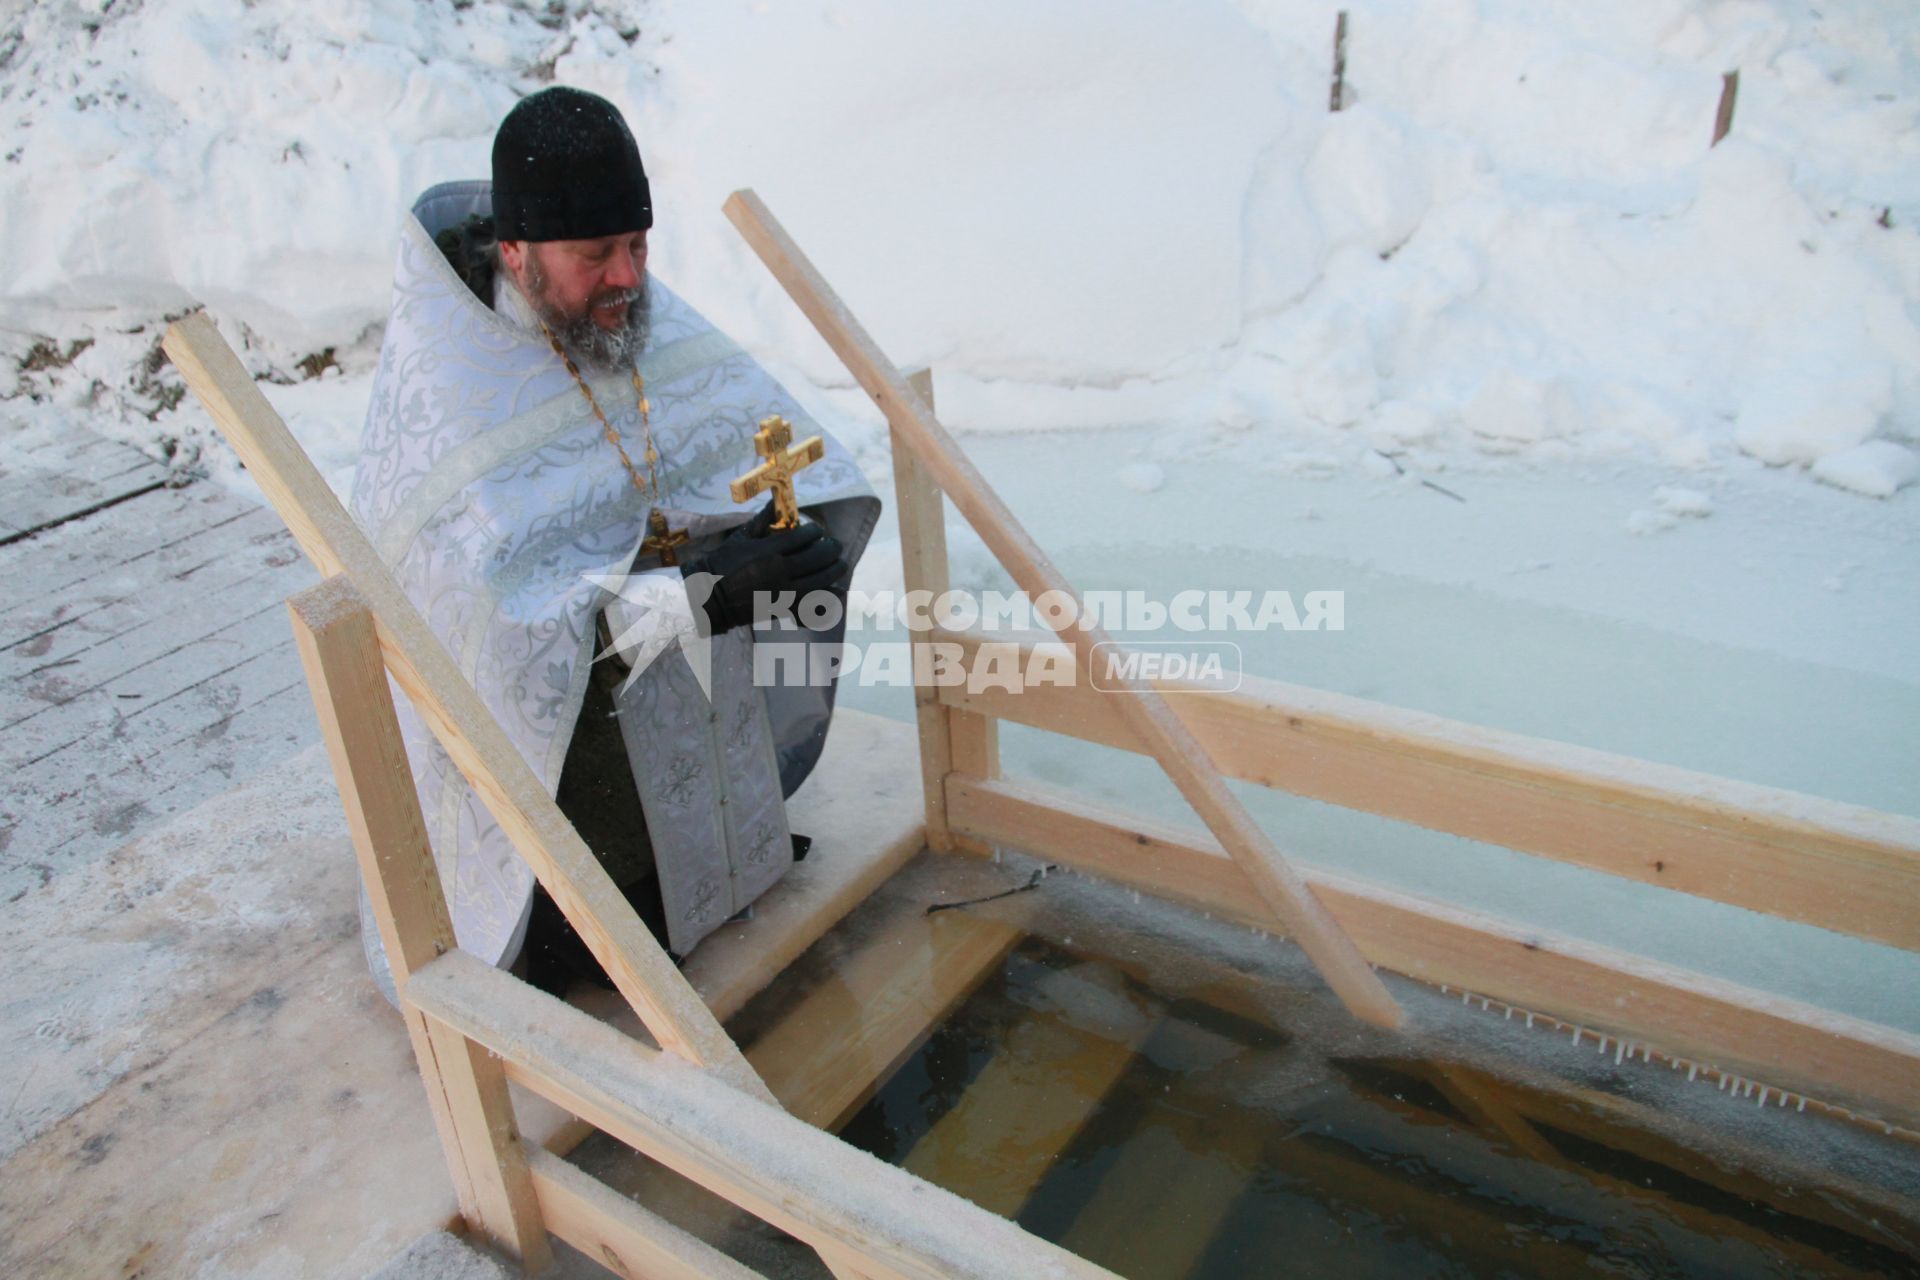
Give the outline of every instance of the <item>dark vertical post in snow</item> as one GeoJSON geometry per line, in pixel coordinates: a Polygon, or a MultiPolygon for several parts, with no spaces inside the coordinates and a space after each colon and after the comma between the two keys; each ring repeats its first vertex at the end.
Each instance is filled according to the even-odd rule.
{"type": "Polygon", "coordinates": [[[1739,74],[1738,69],[1723,73],[1723,85],[1716,115],[1712,140],[1709,147],[1716,146],[1729,132],[1733,118],[1739,82],[1739,74]]]}
{"type": "Polygon", "coordinates": [[[1330,93],[1330,112],[1338,112],[1342,109],[1344,94],[1344,76],[1346,59],[1347,11],[1341,9],[1337,16],[1334,38],[1333,69],[1330,93]]]}

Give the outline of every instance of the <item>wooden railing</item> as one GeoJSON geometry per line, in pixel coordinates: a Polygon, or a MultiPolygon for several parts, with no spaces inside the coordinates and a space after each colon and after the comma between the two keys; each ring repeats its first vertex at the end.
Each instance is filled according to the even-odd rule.
{"type": "MultiPolygon", "coordinates": [[[[549,1258],[549,1231],[626,1276],[750,1275],[710,1246],[519,1136],[507,1084],[512,1079],[812,1246],[838,1277],[1107,1276],[1111,1274],[786,1114],[548,796],[210,322],[196,314],[171,327],[164,346],[326,581],[288,603],[359,862],[464,1217],[536,1272],[549,1258]],[[458,951],[396,721],[387,676],[401,688],[660,1046],[640,1042],[458,951]]],[[[1371,965],[1530,1006],[1911,1123],[1920,1115],[1920,1038],[1351,879],[1296,869],[1226,790],[1229,775],[1911,948],[1920,824],[1277,685],[1170,699],[1136,681],[1110,694],[1081,685],[1003,693],[922,684],[916,693],[929,845],[964,853],[1011,845],[1295,937],[1358,1016],[1396,1026],[1402,1013],[1371,965]],[[1179,830],[1002,778],[995,730],[1003,718],[1154,756],[1201,815],[1207,829],[1179,830]]],[[[950,497],[1031,595],[1068,588],[933,419],[928,381],[913,386],[891,367],[751,193],[736,193],[726,210],[889,417],[908,587],[940,592],[947,584],[943,497],[950,497]]],[[[1079,630],[1060,636],[1086,675],[1101,634],[1079,630]]],[[[936,632],[916,644],[953,643],[971,654],[981,638],[936,632]]]]}
{"type": "MultiPolygon", "coordinates": [[[[1231,694],[1162,681],[1198,740],[1226,775],[1289,793],[1687,893],[1904,949],[1920,949],[1920,820],[1458,722],[1342,695],[1247,676],[1231,694]]],[[[1082,685],[1037,684],[1014,693],[997,684],[948,684],[929,691],[950,713],[988,724],[1005,720],[1129,751],[1143,751],[1099,690],[1082,685]]],[[[982,643],[1018,648],[1017,669],[1026,670],[1048,638],[933,630],[924,642],[956,647],[968,671],[982,643]]]]}
{"type": "MultiPolygon", "coordinates": [[[[1349,876],[1304,870],[1242,838],[1243,813],[1210,811],[1213,789],[1186,786],[1180,767],[1237,779],[1907,949],[1920,948],[1920,821],[1470,725],[1318,691],[1253,679],[1231,694],[1155,684],[1181,697],[1144,700],[1138,687],[1106,692],[1091,677],[1092,650],[1106,636],[1077,626],[1052,636],[989,636],[935,630],[916,634],[916,691],[929,844],[968,853],[1005,845],[1283,934],[1300,935],[1262,876],[1281,865],[1371,965],[1508,1004],[1543,1011],[1607,1040],[1753,1080],[1909,1127],[1920,1123],[1920,1036],[1349,876]],[[1181,828],[1000,777],[997,726],[1002,719],[1150,756],[1163,763],[1211,830],[1181,828]],[[983,643],[1020,644],[1016,670],[1029,670],[1035,646],[1062,645],[1078,678],[1019,687],[973,678],[983,643]],[[967,678],[937,685],[929,679],[936,644],[956,651],[967,678]]],[[[726,212],[886,416],[891,428],[906,588],[939,594],[948,587],[944,499],[950,499],[1031,599],[1064,586],[935,421],[929,382],[903,379],[756,198],[739,192],[726,212]]],[[[1339,990],[1340,955],[1320,963],[1339,990]]]]}
{"type": "MultiPolygon", "coordinates": [[[[1035,602],[1051,595],[1074,596],[1071,587],[938,422],[927,403],[885,356],[759,199],[751,191],[739,191],[723,205],[727,216],[888,419],[897,474],[912,496],[902,500],[903,553],[916,582],[945,577],[944,559],[928,541],[945,520],[935,492],[951,500],[1022,590],[1035,602]]],[[[1155,688],[1132,675],[1109,675],[1109,707],[1144,751],[1152,756],[1242,872],[1253,892],[1313,962],[1338,997],[1356,1017],[1392,1029],[1401,1023],[1402,1010],[1338,924],[1309,890],[1299,872],[1245,810],[1194,735],[1155,688]]],[[[1071,650],[1081,678],[1091,683],[1100,650],[1112,646],[1102,627],[1084,624],[1059,630],[1058,639],[1071,650]]],[[[923,754],[950,760],[955,746],[950,717],[940,733],[941,715],[922,698],[923,754]]],[[[930,826],[945,801],[929,795],[930,826]]],[[[935,848],[943,847],[947,833],[935,825],[935,848]]],[[[978,745],[963,732],[959,747],[978,745]]],[[[916,686],[924,688],[923,673],[916,670],[916,686]]]]}
{"type": "Polygon", "coordinates": [[[510,1078],[813,1247],[841,1280],[1029,1275],[1112,1280],[1111,1273],[786,1114],[527,767],[211,323],[197,314],[170,328],[165,347],[326,581],[289,601],[293,626],[362,873],[464,1219],[534,1273],[550,1261],[549,1232],[625,1276],[741,1276],[752,1274],[707,1244],[520,1137],[508,1088],[510,1078]],[[392,676],[630,1003],[659,1048],[640,1042],[458,950],[398,726],[387,677],[392,676]]]}

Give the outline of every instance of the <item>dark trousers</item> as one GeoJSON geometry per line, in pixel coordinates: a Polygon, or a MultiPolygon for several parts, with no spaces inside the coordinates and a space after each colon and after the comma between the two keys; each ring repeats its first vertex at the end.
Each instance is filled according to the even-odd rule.
{"type": "MultiPolygon", "coordinates": [[[[665,918],[645,820],[615,710],[615,694],[626,673],[624,665],[609,658],[593,665],[580,717],[563,764],[556,802],[663,947],[666,939],[665,918]]],[[[545,890],[537,885],[524,950],[527,980],[557,995],[581,980],[611,987],[605,972],[545,890]]],[[[602,622],[600,648],[604,652],[606,632],[602,622]]]]}

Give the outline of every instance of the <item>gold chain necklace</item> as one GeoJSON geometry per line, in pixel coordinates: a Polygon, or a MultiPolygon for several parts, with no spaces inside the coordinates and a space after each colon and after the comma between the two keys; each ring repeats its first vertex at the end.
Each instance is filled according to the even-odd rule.
{"type": "Polygon", "coordinates": [[[565,349],[545,321],[540,320],[541,328],[556,355],[560,358],[601,426],[606,439],[613,445],[635,488],[648,495],[657,506],[660,500],[657,470],[659,455],[655,445],[650,422],[650,404],[645,392],[644,381],[636,367],[628,369],[642,420],[645,445],[644,458],[647,465],[647,476],[644,482],[573,358],[565,349]]]}

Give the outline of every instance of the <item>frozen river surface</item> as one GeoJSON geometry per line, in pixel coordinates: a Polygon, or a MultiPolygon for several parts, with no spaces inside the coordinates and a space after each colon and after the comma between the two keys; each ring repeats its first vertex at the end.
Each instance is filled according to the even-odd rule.
{"type": "MultiPolygon", "coordinates": [[[[1080,591],[1139,590],[1162,602],[1187,589],[1344,592],[1344,629],[1235,634],[1248,673],[1499,728],[1902,814],[1920,816],[1920,506],[1907,491],[1888,502],[1868,500],[1755,466],[1690,475],[1631,463],[1551,469],[1493,458],[1480,469],[1401,475],[1385,457],[1370,476],[1228,437],[1202,456],[1163,457],[1146,431],[967,437],[964,448],[1080,591]]],[[[1306,862],[1355,871],[1416,891],[1625,948],[1916,1031],[1920,1027],[1920,968],[1907,953],[1327,805],[1239,787],[1283,849],[1306,862]]],[[[1192,822],[1179,798],[1146,760],[1009,725],[1003,734],[1007,773],[1080,789],[1113,803],[1192,822]]],[[[978,542],[950,522],[955,586],[1009,587],[978,542]]],[[[904,717],[912,712],[905,690],[848,686],[848,703],[904,717]]],[[[859,586],[885,588],[889,548],[877,544],[859,586]]]]}

